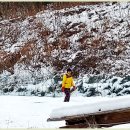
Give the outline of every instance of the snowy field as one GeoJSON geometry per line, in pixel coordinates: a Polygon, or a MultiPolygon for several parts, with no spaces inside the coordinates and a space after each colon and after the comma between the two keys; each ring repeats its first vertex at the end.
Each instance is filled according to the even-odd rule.
{"type": "MultiPolygon", "coordinates": [[[[57,128],[65,125],[65,122],[64,121],[52,122],[47,122],[47,118],[49,118],[51,113],[54,109],[60,108],[73,106],[78,105],[89,104],[94,103],[100,101],[105,101],[110,99],[111,101],[111,98],[105,97],[89,97],[75,96],[71,97],[71,101],[69,102],[63,102],[64,98],[65,97],[59,97],[55,98],[49,97],[43,97],[19,96],[9,96],[5,95],[7,96],[0,96],[0,128],[57,128]]],[[[124,125],[120,125],[112,127],[113,128],[130,128],[130,124],[126,124],[124,125]]],[[[130,96],[126,96],[127,99],[130,99],[130,96]]]]}

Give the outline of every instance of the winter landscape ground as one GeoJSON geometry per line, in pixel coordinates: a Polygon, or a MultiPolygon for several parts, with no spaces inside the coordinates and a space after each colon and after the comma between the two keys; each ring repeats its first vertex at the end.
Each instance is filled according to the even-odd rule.
{"type": "MultiPolygon", "coordinates": [[[[0,128],[58,128],[65,125],[65,123],[64,121],[52,122],[47,122],[47,120],[50,116],[50,115],[53,110],[54,109],[67,107],[74,106],[79,106],[85,104],[89,104],[101,101],[109,101],[110,99],[106,97],[102,98],[103,97],[88,97],[76,96],[72,96],[71,101],[68,103],[64,103],[63,101],[63,97],[56,98],[48,97],[41,97],[19,96],[0,96],[0,107],[1,105],[0,114],[0,128]]],[[[124,125],[120,125],[112,127],[113,128],[129,128],[130,126],[130,124],[126,124],[124,125]]],[[[122,98],[119,97],[119,100],[117,97],[117,101],[118,101],[122,98]]],[[[130,98],[129,96],[126,96],[126,99],[130,98]]],[[[92,108],[95,106],[91,106],[92,108]]]]}
{"type": "MultiPolygon", "coordinates": [[[[88,104],[91,108],[91,103],[95,103],[95,109],[97,103],[102,100],[106,105],[105,101],[109,102],[113,99],[117,99],[118,104],[122,100],[129,101],[130,89],[130,2],[126,1],[127,2],[108,2],[84,3],[68,2],[70,3],[59,2],[55,3],[51,2],[47,3],[24,2],[18,3],[12,2],[0,2],[0,128],[57,128],[65,125],[65,121],[57,122],[47,122],[47,118],[49,118],[53,110],[60,110],[65,107],[72,107],[76,105],[83,105],[88,104]],[[61,83],[62,77],[68,67],[70,67],[73,71],[73,75],[77,90],[72,95],[70,103],[63,103],[64,95],[61,91],[61,83]]],[[[130,124],[114,126],[111,128],[130,128],[130,124]]],[[[122,107],[123,103],[117,106],[122,107]]]]}
{"type": "MultiPolygon", "coordinates": [[[[111,98],[105,97],[85,97],[73,95],[71,98],[71,101],[66,103],[63,102],[63,97],[51,98],[53,97],[40,97],[32,96],[34,97],[26,96],[0,96],[0,107],[1,105],[0,114],[0,128],[58,128],[62,126],[65,126],[65,122],[64,121],[48,122],[47,121],[51,114],[54,109],[58,109],[62,108],[63,112],[64,112],[64,109],[63,108],[69,107],[82,106],[85,104],[90,104],[90,106],[89,107],[93,109],[94,108],[98,107],[98,102],[102,101],[107,103],[107,101],[112,100],[111,98]],[[91,104],[95,104],[95,106],[93,105],[92,107],[91,104]]],[[[111,127],[112,128],[130,128],[130,124],[125,124],[123,125],[119,125],[111,127]]],[[[130,96],[124,96],[124,100],[127,101],[129,101],[130,96]]],[[[116,104],[117,102],[119,103],[122,98],[121,97],[117,97],[116,100],[116,104]]],[[[68,112],[66,111],[65,111],[66,114],[68,112]]],[[[105,103],[103,104],[106,105],[105,103]]]]}

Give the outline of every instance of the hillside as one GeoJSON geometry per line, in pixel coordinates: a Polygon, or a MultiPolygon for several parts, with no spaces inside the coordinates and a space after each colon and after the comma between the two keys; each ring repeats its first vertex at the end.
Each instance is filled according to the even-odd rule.
{"type": "Polygon", "coordinates": [[[130,48],[130,16],[130,2],[105,2],[101,3],[87,4],[81,3],[77,5],[72,3],[71,6],[63,6],[64,4],[62,2],[62,8],[60,8],[53,3],[47,4],[45,8],[41,11],[37,10],[35,13],[24,17],[6,18],[1,20],[0,23],[1,36],[0,39],[0,72],[1,89],[8,87],[18,88],[21,86],[25,86],[29,84],[38,84],[42,82],[43,85],[46,80],[50,80],[53,78],[53,74],[56,72],[61,75],[68,67],[72,67],[74,77],[80,80],[79,78],[83,78],[86,73],[89,77],[97,75],[101,77],[105,75],[106,81],[109,76],[116,76],[121,78],[128,77],[130,70],[129,66],[130,62],[129,58],[130,48]]]}

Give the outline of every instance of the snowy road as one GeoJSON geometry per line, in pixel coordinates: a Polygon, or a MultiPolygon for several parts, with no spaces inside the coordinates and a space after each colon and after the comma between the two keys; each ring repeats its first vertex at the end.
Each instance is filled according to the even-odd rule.
{"type": "MultiPolygon", "coordinates": [[[[59,122],[48,122],[46,121],[53,109],[58,108],[60,108],[68,106],[77,105],[77,104],[80,105],[88,103],[96,102],[97,101],[106,99],[108,98],[96,97],[89,97],[91,98],[86,97],[74,96],[76,97],[71,97],[71,101],[68,103],[64,103],[63,101],[63,97],[51,98],[53,97],[40,97],[22,96],[0,96],[0,128],[57,128],[65,125],[65,122],[63,121],[59,122]]],[[[114,126],[114,127],[118,128],[122,127],[126,128],[130,128],[130,124],[126,124],[128,125],[114,126]]]]}

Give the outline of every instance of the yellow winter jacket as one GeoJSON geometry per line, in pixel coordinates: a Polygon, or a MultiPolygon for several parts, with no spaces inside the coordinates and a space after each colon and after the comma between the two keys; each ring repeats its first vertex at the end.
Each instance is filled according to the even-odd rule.
{"type": "Polygon", "coordinates": [[[63,77],[62,83],[62,87],[67,88],[71,88],[72,86],[76,86],[74,84],[73,77],[71,76],[67,76],[67,74],[64,74],[63,77]]]}

